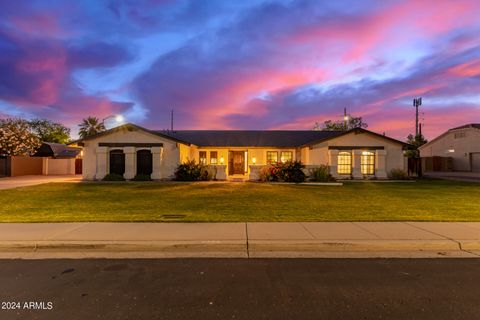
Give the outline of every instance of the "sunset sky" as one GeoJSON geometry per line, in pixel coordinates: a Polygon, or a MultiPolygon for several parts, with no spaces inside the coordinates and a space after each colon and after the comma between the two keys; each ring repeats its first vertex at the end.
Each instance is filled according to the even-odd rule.
{"type": "Polygon", "coordinates": [[[105,117],[112,114],[123,114],[126,120],[151,129],[167,129],[170,123],[170,110],[174,108],[176,129],[311,129],[316,121],[340,120],[345,106],[352,115],[362,116],[371,129],[404,140],[408,133],[414,132],[415,114],[411,99],[423,96],[422,117],[426,138],[432,138],[451,127],[480,121],[480,1],[412,1],[380,1],[208,0],[41,1],[18,1],[0,1],[0,116],[35,117],[48,118],[68,125],[75,136],[77,124],[86,116],[105,117]]]}

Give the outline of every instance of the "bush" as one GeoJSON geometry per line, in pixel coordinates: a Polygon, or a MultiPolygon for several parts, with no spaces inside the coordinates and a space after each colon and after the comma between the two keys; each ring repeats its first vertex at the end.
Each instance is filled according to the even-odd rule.
{"type": "Polygon", "coordinates": [[[214,171],[207,166],[200,164],[196,164],[194,160],[191,160],[179,165],[175,171],[175,180],[180,181],[197,181],[201,180],[203,181],[212,180],[214,176],[214,171]]]}
{"type": "Polygon", "coordinates": [[[329,169],[328,165],[321,165],[320,167],[311,169],[309,171],[309,178],[311,181],[324,182],[335,181],[335,178],[329,173],[329,169]]]}
{"type": "Polygon", "coordinates": [[[212,169],[207,166],[201,165],[200,172],[200,176],[199,180],[206,181],[213,180],[214,176],[216,176],[216,172],[212,169]]]}
{"type": "Polygon", "coordinates": [[[101,180],[104,181],[125,181],[125,177],[124,179],[123,175],[112,173],[108,174],[101,180]]]}
{"type": "Polygon", "coordinates": [[[202,173],[201,171],[202,167],[200,164],[196,164],[194,160],[191,160],[179,165],[176,169],[174,173],[175,177],[175,180],[180,181],[195,181],[200,180],[201,175],[202,173]]]}
{"type": "Polygon", "coordinates": [[[267,167],[262,168],[260,175],[260,180],[270,182],[278,181],[285,182],[293,182],[297,183],[305,181],[306,177],[305,173],[303,171],[304,166],[298,161],[290,161],[285,163],[277,163],[267,167]]]}
{"type": "Polygon", "coordinates": [[[134,181],[151,181],[152,179],[151,180],[151,175],[143,174],[138,174],[131,180],[134,181]]]}
{"type": "Polygon", "coordinates": [[[388,174],[388,178],[394,180],[409,180],[410,178],[407,172],[401,169],[392,169],[388,174]]]}

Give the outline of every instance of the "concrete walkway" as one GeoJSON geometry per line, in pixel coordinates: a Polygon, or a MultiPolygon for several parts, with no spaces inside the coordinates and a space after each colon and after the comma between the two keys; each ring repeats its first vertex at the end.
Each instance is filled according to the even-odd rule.
{"type": "Polygon", "coordinates": [[[307,223],[4,223],[0,224],[0,258],[66,258],[99,257],[103,258],[206,257],[400,257],[480,257],[480,223],[400,222],[311,222],[307,223]]]}
{"type": "Polygon", "coordinates": [[[472,182],[480,182],[480,172],[425,172],[423,177],[430,178],[459,181],[472,182]]]}
{"type": "Polygon", "coordinates": [[[13,189],[13,188],[29,186],[47,183],[54,182],[80,182],[83,176],[79,175],[49,175],[51,176],[43,175],[29,175],[25,176],[9,177],[0,178],[0,190],[7,189],[13,189]]]}

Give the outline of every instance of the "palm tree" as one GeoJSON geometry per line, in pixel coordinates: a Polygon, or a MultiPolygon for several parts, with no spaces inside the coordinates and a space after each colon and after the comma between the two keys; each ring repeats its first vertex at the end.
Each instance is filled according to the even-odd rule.
{"type": "Polygon", "coordinates": [[[94,117],[89,117],[87,118],[82,120],[82,123],[78,125],[80,126],[79,134],[80,138],[84,139],[85,138],[89,136],[94,135],[98,133],[106,130],[104,123],[99,120],[98,118],[94,117]]]}

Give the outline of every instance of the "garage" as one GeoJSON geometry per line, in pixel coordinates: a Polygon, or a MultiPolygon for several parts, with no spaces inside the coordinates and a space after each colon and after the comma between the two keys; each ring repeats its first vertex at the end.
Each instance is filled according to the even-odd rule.
{"type": "Polygon", "coordinates": [[[471,167],[473,172],[480,172],[480,152],[476,153],[471,153],[471,167]]]}

